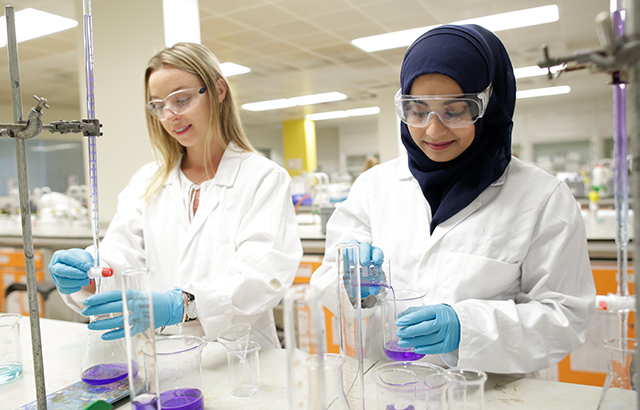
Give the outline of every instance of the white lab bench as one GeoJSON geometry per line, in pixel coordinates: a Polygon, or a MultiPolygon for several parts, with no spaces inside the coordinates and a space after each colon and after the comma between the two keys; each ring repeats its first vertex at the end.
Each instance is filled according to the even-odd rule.
{"type": "MultiPolygon", "coordinates": [[[[211,342],[203,349],[203,385],[206,409],[287,409],[286,350],[268,348],[260,351],[261,392],[251,398],[236,398],[229,393],[227,370],[226,351],[218,342],[211,342]]],[[[598,387],[530,379],[522,379],[490,374],[486,387],[486,410],[513,409],[595,409],[602,389],[598,387]]],[[[79,381],[80,369],[85,346],[86,325],[72,322],[42,319],[41,324],[46,390],[48,394],[79,381]]],[[[36,397],[29,324],[28,318],[24,317],[20,322],[23,351],[24,374],[18,379],[0,386],[0,409],[14,409],[34,401],[36,397]]],[[[375,387],[369,373],[365,377],[366,409],[375,409],[375,387]]],[[[129,401],[117,408],[130,409],[129,401]]]]}

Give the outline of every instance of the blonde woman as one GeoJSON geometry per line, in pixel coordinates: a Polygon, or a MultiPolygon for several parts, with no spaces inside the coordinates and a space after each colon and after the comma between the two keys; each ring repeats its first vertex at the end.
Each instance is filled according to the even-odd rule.
{"type": "MultiPolygon", "coordinates": [[[[244,133],[229,85],[221,72],[216,57],[202,45],[189,43],[179,43],[152,56],[145,73],[145,89],[148,109],[146,115],[151,143],[160,158],[139,170],[118,198],[118,210],[100,246],[101,263],[114,269],[116,276],[129,267],[149,267],[153,276],[155,327],[184,324],[182,331],[214,340],[223,329],[239,321],[252,324],[252,338],[263,346],[279,346],[272,311],[293,281],[302,253],[289,186],[290,178],[283,168],[256,153],[244,133]]],[[[121,311],[120,292],[114,290],[87,297],[87,272],[94,262],[91,253],[83,250],[71,249],[55,253],[49,266],[54,281],[69,304],[78,308],[87,316],[121,311]]],[[[91,323],[90,328],[98,330],[114,329],[102,338],[117,338],[123,335],[121,318],[91,323]]],[[[117,280],[103,280],[104,286],[116,288],[117,280]]]]}

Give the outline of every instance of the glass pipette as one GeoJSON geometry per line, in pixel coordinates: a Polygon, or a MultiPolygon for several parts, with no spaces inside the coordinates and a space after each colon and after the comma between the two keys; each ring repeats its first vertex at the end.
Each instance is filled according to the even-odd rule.
{"type": "MultiPolygon", "coordinates": [[[[94,266],[89,270],[88,274],[89,278],[96,281],[97,291],[99,291],[100,285],[100,278],[112,276],[114,271],[110,268],[100,268],[99,241],[99,219],[98,200],[97,175],[96,136],[90,134],[88,137],[89,161],[90,189],[91,201],[91,222],[94,251],[94,266]]],[[[90,120],[95,118],[94,82],[93,71],[93,52],[92,29],[92,21],[91,0],[83,0],[84,24],[85,67],[87,102],[86,100],[87,118],[90,120]]]]}

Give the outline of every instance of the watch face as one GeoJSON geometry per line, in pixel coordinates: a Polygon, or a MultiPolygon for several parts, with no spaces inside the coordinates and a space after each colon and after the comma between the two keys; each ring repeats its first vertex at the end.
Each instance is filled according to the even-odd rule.
{"type": "Polygon", "coordinates": [[[196,316],[196,305],[194,299],[187,304],[187,316],[190,318],[195,318],[196,316]]]}

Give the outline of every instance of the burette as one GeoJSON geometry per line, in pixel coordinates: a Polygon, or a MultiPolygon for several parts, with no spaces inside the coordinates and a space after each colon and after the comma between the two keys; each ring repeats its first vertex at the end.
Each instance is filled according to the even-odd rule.
{"type": "MultiPolygon", "coordinates": [[[[91,227],[93,239],[94,259],[94,266],[89,270],[88,275],[91,280],[95,280],[97,292],[99,293],[102,277],[108,277],[113,275],[113,270],[110,268],[100,268],[99,240],[99,219],[98,196],[97,173],[96,135],[88,135],[89,168],[90,186],[91,227]]],[[[85,65],[86,87],[86,100],[87,118],[91,120],[95,119],[94,79],[93,74],[93,51],[92,28],[92,19],[91,0],[83,0],[84,27],[85,65]]]]}

